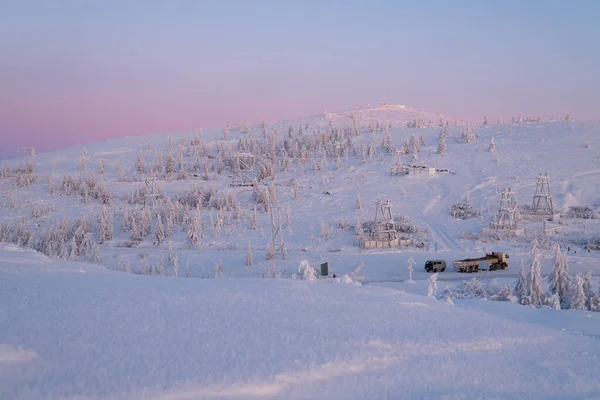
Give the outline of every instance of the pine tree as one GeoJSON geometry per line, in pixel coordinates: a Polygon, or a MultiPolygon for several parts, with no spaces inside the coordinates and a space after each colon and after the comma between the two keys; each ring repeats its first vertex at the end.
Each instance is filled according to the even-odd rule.
{"type": "Polygon", "coordinates": [[[201,213],[199,208],[197,208],[193,215],[192,220],[190,227],[188,231],[188,239],[191,244],[195,244],[199,243],[202,238],[202,222],[201,213]]]}
{"type": "Polygon", "coordinates": [[[541,265],[539,259],[541,255],[539,248],[539,244],[536,238],[532,244],[531,255],[531,259],[530,263],[531,265],[529,285],[529,289],[531,298],[531,303],[536,307],[540,307],[545,301],[545,294],[542,286],[541,269],[541,265]]]}
{"type": "Polygon", "coordinates": [[[245,262],[246,266],[252,266],[252,252],[251,243],[248,244],[248,249],[245,262]]]}
{"type": "Polygon", "coordinates": [[[288,206],[287,210],[286,211],[285,220],[284,224],[285,228],[290,228],[291,226],[291,207],[288,206]]]}
{"type": "Polygon", "coordinates": [[[107,205],[103,205],[102,207],[100,221],[100,241],[102,242],[109,241],[113,239],[113,219],[107,205]]]}
{"type": "Polygon", "coordinates": [[[567,306],[567,298],[570,290],[569,283],[569,275],[567,255],[560,250],[560,247],[557,243],[553,248],[554,252],[553,269],[552,273],[548,278],[550,293],[558,295],[563,305],[567,306]]]}
{"type": "Polygon", "coordinates": [[[488,150],[490,151],[488,152],[495,152],[496,147],[495,144],[494,138],[492,135],[491,139],[488,150]]]}
{"type": "Polygon", "coordinates": [[[529,297],[528,282],[524,264],[521,258],[519,277],[515,289],[515,294],[519,299],[522,304],[522,300],[529,297]]]}
{"type": "Polygon", "coordinates": [[[101,158],[99,164],[98,170],[98,174],[102,175],[103,173],[104,175],[104,162],[103,158],[101,158]]]}
{"type": "Polygon", "coordinates": [[[593,298],[595,294],[593,290],[593,285],[591,272],[589,271],[585,274],[584,278],[583,287],[584,293],[586,297],[586,308],[591,311],[591,303],[593,298]]]}
{"type": "Polygon", "coordinates": [[[143,174],[145,173],[145,167],[143,154],[140,150],[140,152],[138,152],[135,164],[135,167],[138,173],[142,175],[143,174]]]}
{"type": "Polygon", "coordinates": [[[173,174],[175,171],[175,162],[172,151],[169,151],[169,152],[165,160],[165,172],[168,176],[169,175],[173,174]]]}
{"type": "Polygon", "coordinates": [[[172,261],[173,265],[173,277],[177,278],[178,276],[179,266],[179,262],[177,257],[173,257],[172,261]]]}
{"type": "Polygon", "coordinates": [[[154,244],[160,246],[160,245],[164,240],[164,229],[162,221],[162,217],[159,215],[157,221],[157,223],[155,229],[154,240],[154,244]]]}
{"type": "Polygon", "coordinates": [[[442,134],[440,134],[438,148],[437,147],[437,152],[440,154],[444,154],[446,150],[445,136],[442,134]]]}
{"type": "Polygon", "coordinates": [[[360,194],[357,194],[356,207],[357,210],[360,210],[361,208],[361,201],[360,194]]]}
{"type": "Polygon", "coordinates": [[[252,216],[251,219],[251,228],[252,230],[256,230],[258,225],[258,219],[256,205],[253,210],[252,216]]]}
{"type": "Polygon", "coordinates": [[[185,272],[185,277],[190,277],[191,275],[191,269],[189,260],[186,261],[185,272]]]}
{"type": "Polygon", "coordinates": [[[584,278],[581,274],[577,274],[571,288],[570,303],[570,308],[580,310],[586,310],[586,296],[584,290],[584,278]]]}
{"type": "Polygon", "coordinates": [[[95,264],[100,264],[100,247],[98,244],[94,244],[92,248],[92,253],[91,262],[95,264]]]}

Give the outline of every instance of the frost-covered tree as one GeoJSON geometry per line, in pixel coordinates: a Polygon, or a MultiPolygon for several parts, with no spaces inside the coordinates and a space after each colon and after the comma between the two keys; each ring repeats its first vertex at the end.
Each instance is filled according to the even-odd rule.
{"type": "Polygon", "coordinates": [[[567,298],[570,290],[569,279],[568,259],[567,258],[566,252],[562,252],[559,245],[555,244],[553,248],[554,254],[552,274],[548,278],[550,293],[558,295],[564,305],[566,305],[567,298]]]}
{"type": "Polygon", "coordinates": [[[245,263],[246,266],[252,266],[252,251],[251,244],[249,241],[248,248],[245,263]]]}
{"type": "Polygon", "coordinates": [[[430,297],[436,298],[437,292],[437,284],[438,274],[436,271],[429,279],[429,284],[428,289],[427,296],[430,297]]]}
{"type": "Polygon", "coordinates": [[[214,278],[223,278],[224,276],[223,265],[221,261],[220,261],[215,264],[213,275],[214,278]]]}
{"type": "Polygon", "coordinates": [[[541,253],[539,249],[539,244],[536,238],[532,243],[531,253],[530,268],[529,290],[531,298],[531,304],[535,306],[535,307],[539,307],[544,304],[545,300],[545,294],[542,286],[541,269],[541,265],[539,259],[541,257],[541,253]]]}
{"type": "Polygon", "coordinates": [[[102,208],[100,218],[100,241],[102,242],[109,241],[113,239],[113,218],[111,213],[107,205],[103,205],[102,208]]]}
{"type": "Polygon", "coordinates": [[[256,230],[258,226],[258,217],[257,210],[256,206],[254,206],[251,219],[251,228],[252,230],[256,230]]]}
{"type": "Polygon", "coordinates": [[[361,201],[360,194],[357,194],[356,205],[356,209],[359,210],[361,209],[361,201]]]}
{"type": "Polygon", "coordinates": [[[173,174],[175,171],[175,161],[172,150],[171,152],[170,150],[165,160],[165,172],[168,176],[169,175],[173,174]]]}
{"type": "Polygon", "coordinates": [[[104,170],[105,166],[104,160],[102,157],[99,162],[98,173],[99,174],[101,175],[104,174],[104,170]]]}
{"type": "Polygon", "coordinates": [[[190,277],[191,275],[191,269],[189,260],[186,261],[185,270],[185,277],[190,277]]]}
{"type": "Polygon", "coordinates": [[[591,303],[592,299],[595,295],[593,288],[593,284],[591,272],[587,270],[587,272],[584,276],[583,288],[585,296],[586,296],[586,308],[591,311],[591,303]]]}
{"type": "Polygon", "coordinates": [[[561,301],[559,296],[558,293],[554,293],[554,294],[548,297],[546,301],[547,306],[555,310],[560,310],[561,308],[561,301]]]}
{"type": "Polygon", "coordinates": [[[586,301],[587,301],[584,289],[584,278],[582,274],[577,274],[571,288],[570,301],[570,308],[580,310],[586,310],[586,301]]]}
{"type": "Polygon", "coordinates": [[[154,244],[160,246],[160,245],[164,240],[165,239],[164,228],[162,221],[162,217],[159,215],[157,219],[154,236],[154,244]]]}
{"type": "Polygon", "coordinates": [[[179,262],[177,257],[173,257],[172,261],[173,267],[173,277],[178,277],[179,269],[179,262]]]}
{"type": "Polygon", "coordinates": [[[442,134],[440,134],[438,146],[437,151],[440,154],[444,154],[446,150],[446,142],[445,144],[446,139],[444,135],[442,134]]]}
{"type": "Polygon", "coordinates": [[[494,138],[492,135],[489,146],[488,148],[489,152],[495,152],[496,147],[494,139],[494,138]]]}
{"type": "Polygon", "coordinates": [[[311,266],[307,260],[302,260],[299,266],[298,271],[300,278],[304,280],[312,281],[316,281],[317,279],[317,271],[311,266]]]}
{"type": "Polygon", "coordinates": [[[299,184],[297,180],[294,180],[294,199],[298,199],[299,195],[299,184]]]}
{"type": "Polygon", "coordinates": [[[288,206],[287,210],[286,211],[284,224],[285,228],[290,228],[291,226],[291,207],[288,206]]]}
{"type": "Polygon", "coordinates": [[[196,207],[188,232],[188,239],[191,244],[196,244],[200,242],[202,238],[202,221],[200,209],[196,207]]]}
{"type": "Polygon", "coordinates": [[[528,298],[530,294],[529,293],[529,288],[527,276],[522,258],[521,260],[520,266],[519,277],[515,289],[515,294],[519,299],[520,302],[523,303],[523,299],[528,298]]]}
{"type": "Polygon", "coordinates": [[[92,248],[92,251],[91,262],[95,264],[100,264],[100,247],[98,244],[94,244],[92,248]]]}
{"type": "Polygon", "coordinates": [[[142,151],[138,152],[135,164],[135,167],[138,173],[140,174],[144,174],[145,172],[145,166],[143,153],[141,152],[142,151]]]}

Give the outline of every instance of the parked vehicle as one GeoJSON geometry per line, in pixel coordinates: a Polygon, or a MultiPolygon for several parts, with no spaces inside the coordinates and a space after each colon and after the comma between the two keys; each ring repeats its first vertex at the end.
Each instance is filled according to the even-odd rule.
{"type": "Polygon", "coordinates": [[[428,272],[444,272],[446,268],[446,261],[444,260],[429,260],[425,262],[425,270],[428,272]]]}
{"type": "Polygon", "coordinates": [[[508,267],[509,254],[504,252],[492,252],[486,253],[485,257],[471,259],[455,260],[452,265],[460,272],[477,272],[480,270],[487,270],[491,271],[500,269],[504,269],[508,267]]]}

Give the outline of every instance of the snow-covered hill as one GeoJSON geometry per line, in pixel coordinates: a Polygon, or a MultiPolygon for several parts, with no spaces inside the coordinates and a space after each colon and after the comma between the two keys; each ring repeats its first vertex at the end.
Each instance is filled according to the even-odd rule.
{"type": "Polygon", "coordinates": [[[509,303],[456,300],[457,308],[425,297],[429,275],[422,268],[427,259],[444,259],[450,267],[439,276],[440,292],[473,277],[453,272],[452,260],[482,255],[486,251],[507,251],[510,255],[509,269],[476,274],[491,288],[515,284],[520,260],[529,261],[531,239],[539,240],[543,277],[552,273],[551,245],[558,242],[567,251],[571,274],[591,272],[596,280],[600,273],[598,251],[586,252],[600,241],[599,219],[571,218],[571,206],[588,207],[591,216],[597,216],[600,203],[600,123],[567,121],[474,125],[396,105],[383,105],[263,125],[122,138],[40,154],[25,160],[12,160],[0,169],[0,242],[11,242],[0,249],[0,383],[0,398],[56,398],[76,396],[98,398],[438,398],[597,398],[597,313],[532,309],[509,303]],[[502,188],[512,188],[520,205],[532,204],[538,174],[549,173],[556,210],[568,215],[558,223],[547,223],[521,221],[522,236],[499,237],[481,233],[497,213],[502,188]],[[377,199],[390,200],[399,231],[413,245],[377,250],[360,250],[354,235],[373,221],[377,199]],[[231,186],[237,152],[254,154],[256,187],[231,186]],[[302,259],[317,267],[325,260],[340,279],[320,278],[315,282],[295,281],[302,259]],[[273,232],[279,218],[287,257],[267,260],[273,232]],[[435,174],[392,175],[389,170],[397,163],[438,169],[435,174]],[[467,200],[476,218],[456,220],[450,207],[467,200]],[[445,138],[445,151],[438,152],[440,131],[445,138]],[[414,261],[411,283],[407,262],[414,261]],[[36,250],[18,251],[15,245],[36,250]]]}

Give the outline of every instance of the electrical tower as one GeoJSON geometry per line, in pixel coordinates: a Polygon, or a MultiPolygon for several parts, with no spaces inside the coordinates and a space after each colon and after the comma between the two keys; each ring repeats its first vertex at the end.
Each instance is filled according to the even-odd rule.
{"type": "Polygon", "coordinates": [[[518,220],[517,201],[515,195],[511,188],[504,188],[501,193],[501,197],[498,215],[495,222],[490,226],[497,230],[516,230],[518,220]]]}
{"type": "Polygon", "coordinates": [[[536,189],[534,197],[533,196],[532,212],[538,214],[554,214],[554,211],[552,198],[552,194],[550,186],[549,178],[547,173],[543,174],[540,173],[539,177],[537,178],[536,189]]]}
{"type": "Polygon", "coordinates": [[[395,225],[391,210],[392,205],[388,199],[384,203],[380,198],[376,202],[376,209],[374,222],[372,231],[373,239],[383,241],[393,241],[396,237],[396,232],[395,225]]]}
{"type": "Polygon", "coordinates": [[[254,173],[254,168],[255,158],[253,154],[249,153],[236,153],[235,155],[233,171],[232,180],[231,186],[251,186],[253,179],[249,174],[254,173]]]}
{"type": "Polygon", "coordinates": [[[156,177],[144,177],[144,207],[146,207],[148,199],[152,199],[157,197],[160,195],[160,191],[157,187],[156,182],[157,182],[156,177]]]}
{"type": "Polygon", "coordinates": [[[281,227],[281,206],[271,206],[271,217],[272,237],[269,251],[267,255],[267,259],[273,259],[278,252],[284,260],[287,253],[285,244],[283,238],[283,231],[281,227]],[[274,209],[275,207],[277,210],[277,222],[275,222],[274,209]]]}

